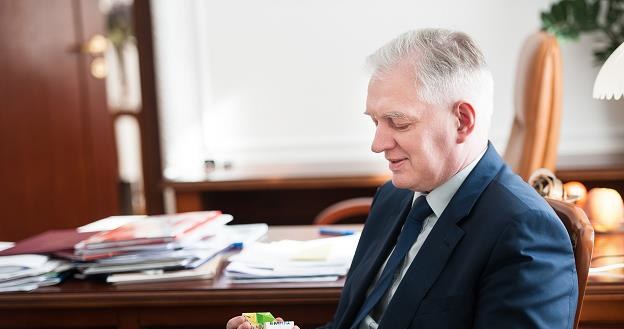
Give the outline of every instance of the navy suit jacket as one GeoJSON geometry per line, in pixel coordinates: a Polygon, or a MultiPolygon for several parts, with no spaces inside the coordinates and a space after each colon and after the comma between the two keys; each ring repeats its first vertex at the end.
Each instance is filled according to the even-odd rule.
{"type": "MultiPolygon", "coordinates": [[[[437,222],[403,278],[379,323],[379,329],[474,328],[541,328],[546,329],[571,328],[575,314],[578,290],[573,251],[567,232],[557,216],[545,200],[508,168],[490,144],[485,154],[455,194],[437,222]]],[[[379,188],[363,231],[333,321],[323,328],[348,329],[366,297],[366,293],[395,243],[411,204],[414,192],[396,188],[389,182],[379,188]]]]}

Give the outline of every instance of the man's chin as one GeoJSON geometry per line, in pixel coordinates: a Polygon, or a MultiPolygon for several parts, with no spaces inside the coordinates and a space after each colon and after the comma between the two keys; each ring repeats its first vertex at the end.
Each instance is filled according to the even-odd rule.
{"type": "Polygon", "coordinates": [[[397,188],[401,189],[405,189],[418,192],[431,191],[428,189],[423,189],[420,185],[421,182],[413,180],[407,179],[397,174],[393,175],[391,180],[393,185],[397,188]]]}
{"type": "Polygon", "coordinates": [[[392,183],[396,188],[403,189],[409,189],[410,185],[409,183],[400,177],[396,176],[398,175],[393,175],[392,179],[392,183]]]}

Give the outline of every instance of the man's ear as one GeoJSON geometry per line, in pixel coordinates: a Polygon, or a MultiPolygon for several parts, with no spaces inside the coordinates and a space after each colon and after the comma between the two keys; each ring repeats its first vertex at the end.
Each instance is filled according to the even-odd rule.
{"type": "Polygon", "coordinates": [[[474,130],[476,118],[476,114],[474,109],[471,104],[463,101],[455,103],[453,111],[458,123],[457,132],[457,143],[464,143],[474,130]]]}

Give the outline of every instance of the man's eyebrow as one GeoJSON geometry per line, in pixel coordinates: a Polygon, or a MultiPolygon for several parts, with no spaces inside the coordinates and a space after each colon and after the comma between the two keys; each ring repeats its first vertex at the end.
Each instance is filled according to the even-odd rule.
{"type": "MultiPolygon", "coordinates": [[[[402,112],[394,111],[390,112],[384,113],[380,116],[383,118],[392,119],[400,119],[417,120],[417,118],[409,115],[402,112]]],[[[363,114],[374,118],[376,116],[373,114],[369,113],[365,111],[363,114]]]]}
{"type": "Polygon", "coordinates": [[[389,112],[382,114],[382,117],[392,119],[401,119],[416,120],[416,118],[412,116],[402,112],[398,112],[394,111],[393,112],[389,112]]]}

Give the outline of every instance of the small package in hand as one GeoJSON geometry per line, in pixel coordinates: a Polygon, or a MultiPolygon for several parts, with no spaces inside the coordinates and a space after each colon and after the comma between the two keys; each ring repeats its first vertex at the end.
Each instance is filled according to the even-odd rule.
{"type": "Polygon", "coordinates": [[[251,324],[254,329],[265,329],[264,324],[267,323],[275,322],[276,320],[274,316],[269,312],[257,312],[253,313],[242,313],[242,316],[251,324]]]}
{"type": "Polygon", "coordinates": [[[266,322],[264,325],[264,329],[293,329],[294,327],[294,322],[292,321],[286,321],[282,322],[266,322]]]}

